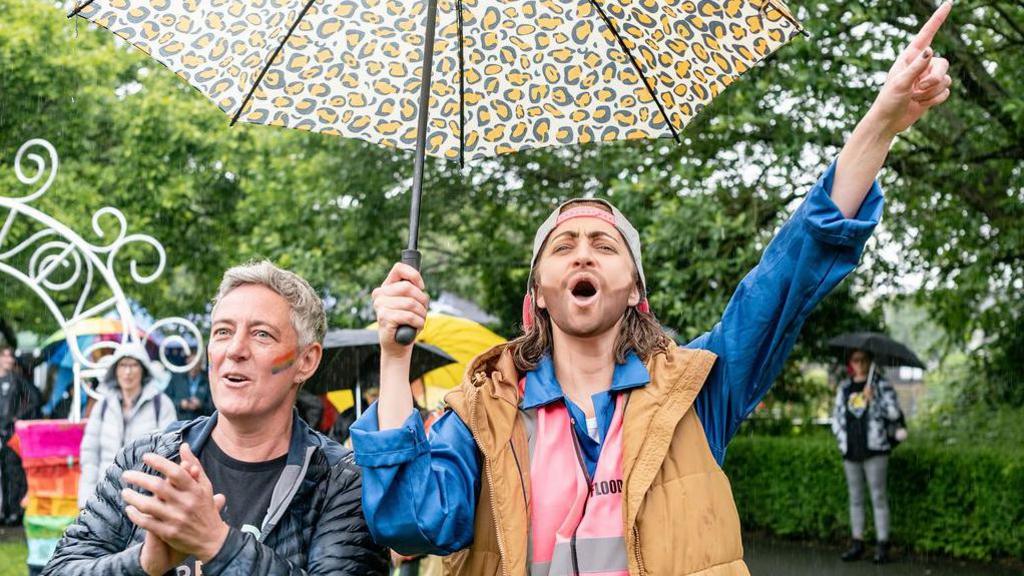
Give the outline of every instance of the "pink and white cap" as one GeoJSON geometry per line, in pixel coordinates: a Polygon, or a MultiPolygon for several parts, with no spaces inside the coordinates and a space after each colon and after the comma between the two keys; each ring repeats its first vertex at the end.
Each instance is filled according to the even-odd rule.
{"type": "Polygon", "coordinates": [[[650,313],[646,289],[646,282],[641,259],[641,244],[639,234],[629,221],[616,207],[606,200],[593,198],[576,198],[563,203],[553,211],[537,230],[534,240],[530,267],[531,273],[527,283],[527,293],[523,305],[523,329],[529,329],[533,322],[531,311],[532,307],[532,273],[542,248],[549,235],[561,224],[574,218],[596,218],[611,224],[619,231],[626,243],[639,277],[641,290],[641,300],[637,307],[641,313],[650,313]],[[591,205],[595,203],[601,204],[607,207],[608,211],[591,205]],[[570,206],[577,203],[590,204],[574,207],[570,206]]]}

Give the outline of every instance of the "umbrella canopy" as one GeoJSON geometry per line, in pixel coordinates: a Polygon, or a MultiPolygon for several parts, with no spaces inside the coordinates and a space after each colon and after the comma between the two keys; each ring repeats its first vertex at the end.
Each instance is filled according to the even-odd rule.
{"type": "Polygon", "coordinates": [[[829,346],[849,351],[857,349],[871,353],[876,364],[895,366],[901,365],[925,369],[925,364],[918,358],[916,354],[905,345],[881,333],[869,332],[845,333],[828,341],[829,346]]]}
{"type": "MultiPolygon", "coordinates": [[[[83,320],[74,324],[66,330],[58,330],[44,341],[41,353],[48,363],[66,368],[71,368],[75,360],[68,344],[68,336],[75,338],[78,350],[87,355],[92,354],[108,354],[114,347],[104,348],[99,344],[103,342],[118,342],[122,340],[124,327],[121,321],[113,318],[100,317],[83,320]],[[100,347],[96,350],[91,350],[94,345],[100,347]]],[[[151,339],[145,342],[147,350],[151,356],[155,356],[157,352],[157,343],[153,341],[151,334],[151,339]]],[[[136,328],[136,334],[140,340],[145,337],[145,333],[140,329],[136,328]]]]}
{"type": "MultiPolygon", "coordinates": [[[[124,325],[118,320],[113,318],[100,317],[96,318],[90,318],[77,322],[66,330],[58,330],[46,339],[43,344],[44,348],[58,342],[65,340],[66,336],[82,336],[86,335],[95,336],[107,336],[120,335],[124,333],[124,325]]],[[[143,331],[136,329],[137,335],[141,337],[145,335],[143,331]]]]}
{"type": "MultiPolygon", "coordinates": [[[[416,342],[434,346],[453,356],[456,362],[435,369],[423,375],[425,406],[430,407],[442,401],[445,393],[461,382],[467,366],[472,359],[494,346],[504,343],[506,340],[477,322],[464,318],[438,313],[429,313],[424,327],[416,337],[416,342]]],[[[377,324],[371,324],[369,328],[375,329],[377,324]]]]}
{"type": "Polygon", "coordinates": [[[282,126],[358,138],[394,148],[415,148],[422,84],[430,86],[425,153],[450,159],[475,158],[535,147],[636,138],[677,137],[689,121],[740,75],[790,40],[802,28],[780,0],[644,0],[632,3],[603,0],[542,1],[464,0],[401,1],[393,0],[315,2],[311,0],[78,0],[72,12],[108,29],[156,59],[208,97],[234,121],[282,126]],[[424,44],[434,47],[425,59],[424,44]]]}
{"type": "MultiPolygon", "coordinates": [[[[670,136],[680,143],[679,133],[690,120],[739,76],[803,30],[781,0],[643,0],[628,3],[605,0],[538,1],[472,0],[342,0],[319,3],[309,0],[76,0],[72,12],[104,27],[158,60],[216,103],[233,120],[282,126],[358,138],[386,146],[415,149],[407,249],[402,254],[401,262],[419,269],[418,235],[425,154],[460,160],[553,145],[670,136]]],[[[395,340],[408,345],[416,335],[411,326],[401,326],[395,340]]]]}
{"type": "MultiPolygon", "coordinates": [[[[377,331],[354,329],[329,330],[324,340],[324,356],[314,376],[305,384],[305,388],[315,394],[324,394],[337,390],[352,390],[378,385],[379,379],[380,348],[377,331]]],[[[434,346],[416,343],[413,353],[410,378],[415,379],[436,368],[455,362],[454,358],[434,346]]]]}
{"type": "MultiPolygon", "coordinates": [[[[74,361],[74,356],[71,352],[70,348],[65,340],[59,340],[49,345],[42,349],[41,354],[42,358],[48,363],[63,368],[72,368],[74,361]]],[[[78,349],[83,351],[88,349],[96,339],[98,337],[91,335],[76,336],[78,349]]]]}
{"type": "Polygon", "coordinates": [[[495,346],[504,343],[506,340],[480,324],[468,319],[442,314],[428,314],[425,326],[416,338],[417,342],[433,345],[454,357],[456,361],[427,373],[423,376],[424,386],[442,389],[450,389],[460,383],[469,362],[478,355],[495,346]]]}

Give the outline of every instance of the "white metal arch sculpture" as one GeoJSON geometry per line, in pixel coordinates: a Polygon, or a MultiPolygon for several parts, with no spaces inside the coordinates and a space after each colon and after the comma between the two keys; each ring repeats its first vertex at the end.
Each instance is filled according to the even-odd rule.
{"type": "Polygon", "coordinates": [[[110,355],[100,355],[105,349],[115,353],[124,345],[146,343],[155,334],[165,335],[159,346],[158,359],[168,371],[182,373],[194,367],[201,359],[201,353],[186,365],[176,365],[168,360],[167,351],[170,346],[180,346],[188,356],[193,349],[183,334],[192,334],[198,351],[203,350],[203,337],[195,324],[185,318],[170,317],[157,320],[143,334],[137,329],[135,317],[115,271],[115,263],[122,248],[133,244],[152,250],[157,257],[148,274],[141,273],[139,261],[131,256],[128,261],[131,280],[138,284],[150,284],[160,276],[166,264],[166,254],[161,244],[151,236],[143,234],[128,234],[127,220],[121,211],[113,207],[103,207],[92,214],[92,230],[100,241],[94,244],[58,220],[30,204],[45,194],[55,180],[59,166],[58,153],[47,140],[33,139],[24,143],[17,152],[14,162],[14,171],[19,182],[35,189],[21,197],[0,191],[0,272],[9,275],[31,290],[46,306],[63,331],[73,360],[74,392],[70,419],[77,422],[80,418],[80,395],[83,391],[95,397],[97,393],[82,387],[82,377],[102,377],[109,366],[110,355]],[[99,341],[81,350],[74,329],[81,321],[110,315],[120,321],[122,329],[119,341],[99,341]],[[104,220],[117,222],[116,233],[110,234],[100,222],[104,220]],[[27,161],[34,165],[26,170],[27,161]]]}

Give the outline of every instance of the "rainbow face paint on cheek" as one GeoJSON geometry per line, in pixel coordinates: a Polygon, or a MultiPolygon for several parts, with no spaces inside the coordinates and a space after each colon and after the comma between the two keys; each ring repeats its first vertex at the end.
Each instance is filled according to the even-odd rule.
{"type": "Polygon", "coordinates": [[[294,365],[296,360],[297,352],[298,351],[292,350],[272,361],[271,374],[276,375],[288,369],[294,365]]]}

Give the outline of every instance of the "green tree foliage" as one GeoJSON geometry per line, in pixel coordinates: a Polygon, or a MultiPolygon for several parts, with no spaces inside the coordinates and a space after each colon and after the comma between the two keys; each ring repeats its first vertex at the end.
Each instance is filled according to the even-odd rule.
{"type": "MultiPolygon", "coordinates": [[[[308,277],[333,302],[332,323],[356,326],[368,321],[368,297],[404,244],[412,156],[333,137],[252,126],[231,127],[217,108],[158,64],[39,0],[0,0],[0,160],[8,166],[18,146],[29,137],[46,137],[56,144],[64,161],[57,185],[40,205],[86,231],[90,212],[107,202],[123,208],[132,226],[147,230],[165,243],[172,268],[167,281],[133,294],[159,315],[201,312],[225,267],[255,256],[268,257],[308,277]]],[[[774,232],[836,154],[845,136],[870,105],[893,57],[932,8],[928,0],[870,0],[866,2],[791,3],[812,36],[795,41],[728,89],[683,133],[683,143],[647,141],[529,151],[461,167],[451,163],[428,161],[423,218],[424,269],[432,291],[453,290],[476,300],[500,318],[499,330],[510,336],[517,327],[533,229],[558,200],[592,193],[612,198],[642,231],[653,309],[686,340],[713,326],[735,285],[754,264],[774,232]]],[[[913,275],[924,279],[917,298],[956,344],[983,330],[988,343],[977,358],[992,371],[1021,374],[1024,353],[1018,332],[1022,311],[1024,105],[1021,99],[1024,10],[1016,1],[960,1],[937,40],[937,50],[951,59],[955,88],[952,100],[899,140],[881,180],[889,198],[887,217],[860,271],[829,297],[809,320],[797,356],[822,357],[825,337],[850,329],[883,327],[880,311],[863,312],[854,305],[864,295],[913,275]]],[[[805,384],[791,367],[777,385],[777,397],[800,397],[805,384]]],[[[12,302],[20,326],[43,323],[43,313],[12,302]]],[[[14,177],[0,169],[0,189],[11,190],[14,177]]],[[[1012,401],[1013,385],[997,392],[1012,401]]]]}

